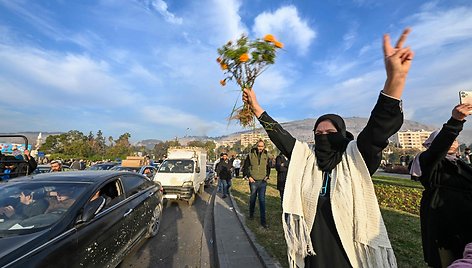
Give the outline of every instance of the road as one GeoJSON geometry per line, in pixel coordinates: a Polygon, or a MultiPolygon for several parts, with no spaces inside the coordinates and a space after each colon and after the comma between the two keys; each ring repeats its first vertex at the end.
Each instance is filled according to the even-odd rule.
{"type": "Polygon", "coordinates": [[[214,256],[212,235],[213,231],[213,206],[209,206],[214,187],[208,187],[202,195],[197,195],[194,203],[190,208],[185,201],[168,201],[165,205],[160,229],[158,234],[153,238],[149,239],[142,244],[137,246],[121,263],[120,268],[131,267],[140,267],[138,268],[150,267],[214,267],[214,256]]]}

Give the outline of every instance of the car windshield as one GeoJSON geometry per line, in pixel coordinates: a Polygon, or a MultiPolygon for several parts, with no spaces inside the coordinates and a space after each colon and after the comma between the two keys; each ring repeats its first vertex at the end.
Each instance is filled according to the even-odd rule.
{"type": "Polygon", "coordinates": [[[46,228],[56,223],[66,214],[86,188],[86,184],[72,183],[44,182],[41,183],[28,181],[19,183],[1,185],[0,190],[0,237],[8,235],[32,233],[46,228]]]}
{"type": "Polygon", "coordinates": [[[194,167],[194,162],[191,160],[178,160],[170,159],[164,161],[159,168],[159,173],[193,173],[194,167]]]}
{"type": "Polygon", "coordinates": [[[139,172],[141,168],[142,167],[126,167],[120,166],[116,166],[110,169],[111,170],[124,171],[139,172]]]}

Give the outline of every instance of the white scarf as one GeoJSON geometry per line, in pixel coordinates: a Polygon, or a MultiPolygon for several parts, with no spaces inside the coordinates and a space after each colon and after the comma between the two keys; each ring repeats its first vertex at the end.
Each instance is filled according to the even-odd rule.
{"type": "MultiPolygon", "coordinates": [[[[332,211],[335,224],[342,244],[352,267],[397,267],[396,261],[380,211],[371,178],[362,156],[358,150],[356,141],[350,141],[341,161],[333,171],[330,192],[332,211]]],[[[304,267],[304,257],[315,254],[314,246],[321,249],[324,245],[313,245],[310,236],[316,214],[319,195],[322,185],[322,172],[318,169],[314,152],[309,148],[308,144],[296,141],[288,171],[283,200],[283,212],[282,219],[288,250],[288,255],[290,267],[304,267]]]]}

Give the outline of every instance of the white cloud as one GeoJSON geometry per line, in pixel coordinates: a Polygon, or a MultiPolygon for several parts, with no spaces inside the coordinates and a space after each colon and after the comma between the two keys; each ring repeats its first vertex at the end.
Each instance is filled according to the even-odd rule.
{"type": "Polygon", "coordinates": [[[243,22],[239,13],[242,4],[240,0],[202,0],[193,2],[192,6],[187,15],[188,17],[188,24],[186,25],[193,36],[202,39],[205,44],[209,44],[213,46],[221,46],[229,40],[233,40],[240,37],[243,34],[247,34],[248,32],[247,28],[243,22]]]}
{"type": "Polygon", "coordinates": [[[262,104],[277,103],[282,103],[286,97],[288,88],[292,83],[290,79],[286,74],[279,70],[274,68],[270,68],[261,75],[256,81],[255,85],[255,89],[260,97],[262,104]]]}
{"type": "Polygon", "coordinates": [[[343,35],[343,42],[344,50],[348,50],[352,47],[355,42],[357,38],[357,31],[359,27],[359,23],[355,22],[351,22],[349,27],[350,27],[349,31],[343,35]]]}
{"type": "Polygon", "coordinates": [[[440,124],[446,121],[450,115],[452,109],[458,102],[458,91],[468,89],[472,83],[472,78],[470,74],[470,60],[472,56],[472,52],[470,48],[472,44],[472,7],[464,7],[439,10],[435,2],[428,5],[423,6],[421,12],[413,15],[406,20],[411,23],[413,31],[411,35],[411,46],[416,54],[409,77],[404,96],[405,102],[406,117],[422,122],[440,124]]]}
{"type": "Polygon", "coordinates": [[[337,58],[330,59],[323,61],[319,62],[315,62],[314,65],[318,68],[319,72],[331,77],[338,77],[347,73],[360,64],[359,63],[359,62],[355,60],[349,60],[343,59],[339,57],[335,57],[337,58]]]}
{"type": "Polygon", "coordinates": [[[412,23],[413,32],[410,39],[412,47],[414,47],[420,54],[423,51],[432,53],[441,49],[447,49],[446,47],[451,44],[467,41],[471,44],[472,40],[472,7],[461,7],[444,10],[436,10],[431,7],[426,10],[412,16],[407,21],[412,23]]]}
{"type": "Polygon", "coordinates": [[[183,20],[182,18],[178,17],[174,14],[172,13],[168,10],[168,6],[166,2],[162,0],[149,0],[148,4],[150,8],[154,9],[155,10],[161,14],[167,22],[174,24],[182,24],[183,20]]]}
{"type": "Polygon", "coordinates": [[[261,37],[269,33],[273,34],[281,41],[289,45],[294,44],[298,49],[299,54],[305,54],[316,36],[316,32],[310,28],[307,21],[303,20],[299,15],[296,7],[291,5],[289,6],[281,7],[272,13],[268,12],[264,12],[256,16],[252,30],[256,36],[261,37]]]}
{"type": "MultiPolygon", "coordinates": [[[[14,47],[0,44],[0,79],[10,81],[10,85],[14,87],[17,95],[22,94],[29,96],[37,96],[32,105],[70,106],[69,102],[57,102],[57,99],[72,98],[76,101],[85,101],[82,105],[87,106],[101,105],[115,107],[132,103],[137,98],[135,94],[112,75],[108,63],[101,61],[95,61],[87,56],[71,54],[65,54],[25,47],[14,47]],[[109,97],[114,96],[113,102],[108,101],[109,97]],[[39,95],[39,89],[43,89],[39,95]]],[[[5,83],[0,89],[0,91],[9,90],[5,83]]]]}
{"type": "Polygon", "coordinates": [[[175,127],[181,129],[192,128],[196,135],[203,135],[207,134],[209,130],[214,128],[213,124],[212,122],[208,122],[192,114],[189,114],[177,109],[160,105],[153,106],[147,106],[140,108],[142,116],[146,118],[147,121],[162,125],[170,126],[175,127]]]}
{"type": "Polygon", "coordinates": [[[385,75],[383,71],[372,71],[362,75],[348,78],[331,85],[314,85],[309,89],[311,92],[302,103],[307,104],[312,114],[319,115],[327,113],[336,113],[345,116],[368,116],[374,105],[376,100],[382,89],[385,78],[385,75]]]}

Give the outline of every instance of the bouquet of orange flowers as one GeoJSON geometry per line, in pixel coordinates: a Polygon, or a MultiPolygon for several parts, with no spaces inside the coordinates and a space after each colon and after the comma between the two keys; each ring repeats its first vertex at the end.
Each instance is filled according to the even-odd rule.
{"type": "MultiPolygon", "coordinates": [[[[219,55],[217,61],[224,72],[225,78],[219,82],[224,87],[229,79],[234,81],[239,85],[241,92],[246,88],[252,89],[256,79],[267,67],[275,62],[276,54],[276,50],[283,48],[283,44],[275,39],[274,35],[268,34],[262,39],[250,40],[244,35],[234,42],[230,41],[226,44],[217,50],[219,55]]],[[[255,126],[255,122],[254,117],[248,106],[244,104],[239,108],[235,103],[229,119],[237,119],[243,127],[255,126]]]]}

